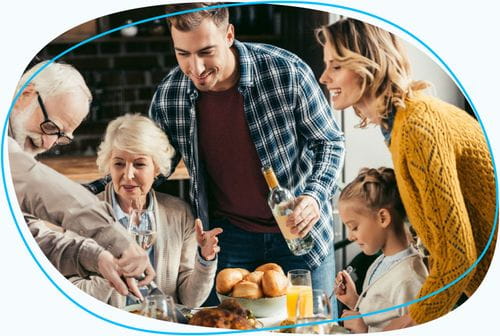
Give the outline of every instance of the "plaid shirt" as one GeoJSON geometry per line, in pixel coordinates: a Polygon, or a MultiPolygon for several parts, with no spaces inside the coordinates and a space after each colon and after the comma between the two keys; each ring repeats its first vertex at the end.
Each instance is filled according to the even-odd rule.
{"type": "MultiPolygon", "coordinates": [[[[311,233],[315,243],[314,247],[305,257],[306,262],[313,269],[320,265],[333,246],[333,224],[330,198],[335,190],[344,151],[344,139],[331,110],[310,68],[297,56],[285,50],[269,45],[234,42],[239,55],[240,75],[238,90],[243,96],[245,114],[251,138],[254,144],[262,166],[272,166],[281,185],[287,188],[296,195],[309,195],[316,199],[320,207],[320,219],[313,227],[311,233]]],[[[191,175],[190,187],[190,198],[196,214],[204,223],[208,223],[208,208],[205,172],[202,161],[198,159],[196,107],[198,92],[189,78],[177,67],[170,72],[160,84],[154,96],[150,110],[150,115],[168,135],[177,153],[172,166],[175,167],[181,155],[191,175]]]]}

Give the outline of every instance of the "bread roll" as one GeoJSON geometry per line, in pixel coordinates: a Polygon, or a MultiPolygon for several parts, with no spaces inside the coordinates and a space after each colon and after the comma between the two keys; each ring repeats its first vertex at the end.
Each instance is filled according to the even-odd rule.
{"type": "Polygon", "coordinates": [[[261,283],[264,272],[262,271],[254,271],[244,276],[243,279],[244,280],[256,283],[256,284],[260,285],[261,283]]]}
{"type": "Polygon", "coordinates": [[[285,295],[288,285],[288,280],[286,276],[278,271],[273,270],[269,270],[264,272],[262,279],[262,289],[265,296],[270,297],[274,297],[278,296],[285,295]]]}
{"type": "Polygon", "coordinates": [[[232,297],[252,299],[258,299],[262,297],[263,295],[262,291],[259,285],[253,282],[243,280],[235,285],[233,288],[232,297]]]}
{"type": "Polygon", "coordinates": [[[243,277],[250,273],[249,271],[243,268],[234,268],[234,269],[239,271],[242,275],[243,277]]]}
{"type": "Polygon", "coordinates": [[[255,271],[260,271],[264,272],[268,270],[274,270],[279,272],[285,275],[285,274],[282,268],[278,264],[274,263],[267,263],[257,267],[255,271]]]}
{"type": "Polygon", "coordinates": [[[216,291],[221,294],[227,294],[231,292],[235,284],[241,281],[243,278],[242,272],[238,269],[230,268],[222,269],[218,274],[216,278],[216,291]]]}

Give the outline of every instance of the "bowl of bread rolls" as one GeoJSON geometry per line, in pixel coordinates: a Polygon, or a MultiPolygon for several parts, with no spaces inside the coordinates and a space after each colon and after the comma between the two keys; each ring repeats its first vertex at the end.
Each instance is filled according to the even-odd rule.
{"type": "Polygon", "coordinates": [[[278,264],[272,263],[268,263],[258,267],[252,272],[242,268],[227,268],[222,270],[217,274],[216,281],[216,290],[218,297],[221,302],[227,299],[232,298],[236,299],[243,307],[251,311],[257,317],[267,317],[279,315],[286,310],[286,293],[288,285],[288,280],[283,270],[278,264]]]}

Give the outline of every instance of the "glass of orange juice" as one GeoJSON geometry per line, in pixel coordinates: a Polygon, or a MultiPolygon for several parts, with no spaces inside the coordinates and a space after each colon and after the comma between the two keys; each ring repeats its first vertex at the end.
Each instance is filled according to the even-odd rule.
{"type": "Polygon", "coordinates": [[[287,306],[288,320],[295,321],[297,317],[312,315],[312,289],[311,274],[309,270],[301,269],[297,269],[295,270],[290,270],[287,275],[289,282],[289,286],[287,290],[287,306]],[[299,307],[297,306],[298,298],[301,298],[299,307]]]}

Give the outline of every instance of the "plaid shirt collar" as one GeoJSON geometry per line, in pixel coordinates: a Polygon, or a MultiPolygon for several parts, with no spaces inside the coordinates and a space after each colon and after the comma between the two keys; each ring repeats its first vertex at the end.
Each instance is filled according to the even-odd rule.
{"type": "Polygon", "coordinates": [[[254,63],[245,45],[235,39],[234,44],[237,49],[239,54],[240,70],[240,81],[239,83],[240,87],[251,87],[255,85],[255,78],[254,74],[256,70],[254,67],[254,63]]]}

